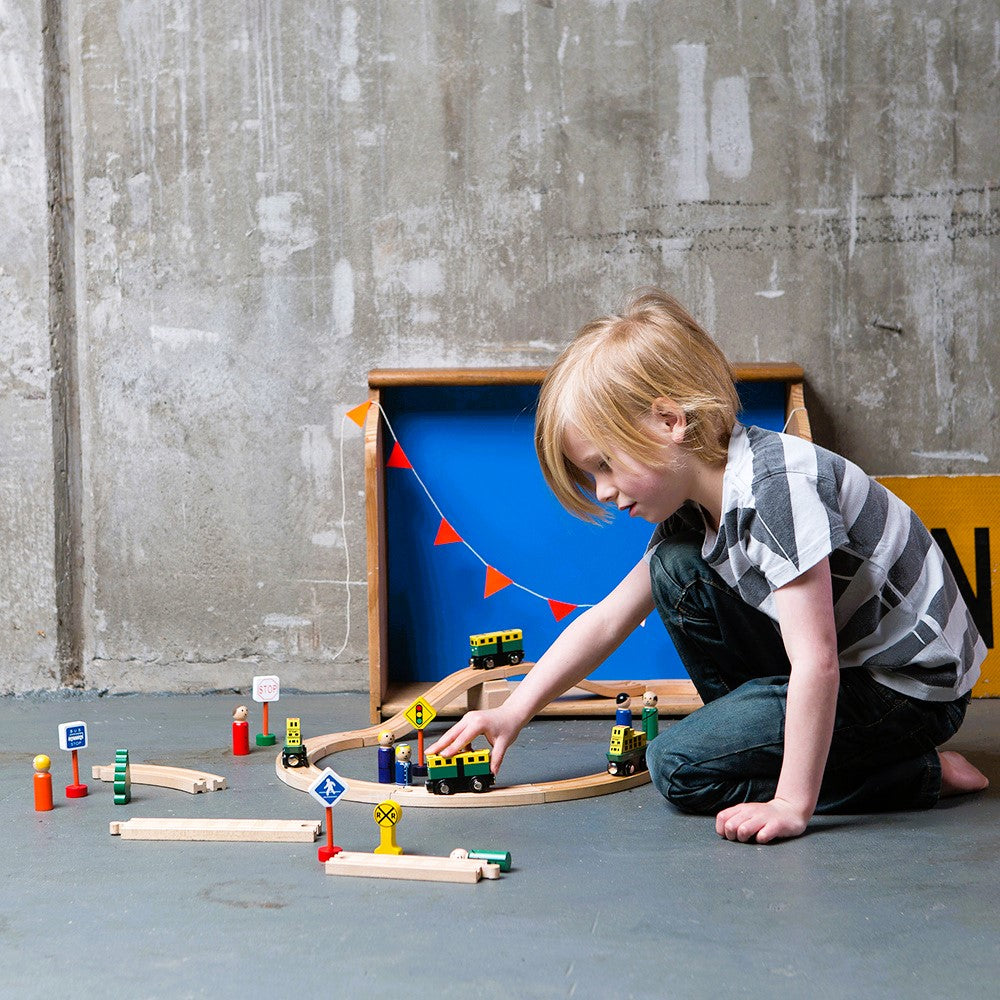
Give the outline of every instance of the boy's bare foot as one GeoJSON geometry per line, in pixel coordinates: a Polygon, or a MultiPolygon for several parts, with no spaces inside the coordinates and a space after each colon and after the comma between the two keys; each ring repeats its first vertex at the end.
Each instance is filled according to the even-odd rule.
{"type": "Polygon", "coordinates": [[[962,755],[954,751],[939,751],[939,756],[941,767],[941,784],[940,797],[946,797],[983,790],[989,786],[989,779],[973,765],[962,755]]]}

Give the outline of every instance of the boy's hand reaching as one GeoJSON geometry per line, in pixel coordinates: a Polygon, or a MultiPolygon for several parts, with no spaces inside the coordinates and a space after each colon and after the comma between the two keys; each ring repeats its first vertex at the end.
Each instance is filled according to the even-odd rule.
{"type": "Polygon", "coordinates": [[[451,756],[469,746],[477,736],[484,735],[492,747],[491,762],[491,769],[494,774],[498,773],[506,750],[516,738],[522,725],[510,717],[502,707],[490,710],[474,711],[468,713],[427,749],[427,753],[432,753],[451,756]]]}
{"type": "Polygon", "coordinates": [[[768,802],[749,802],[730,807],[717,814],[716,829],[718,834],[732,841],[748,842],[755,839],[756,843],[765,844],[777,839],[793,838],[802,834],[806,828],[809,816],[803,817],[801,810],[785,800],[776,798],[768,802]]]}

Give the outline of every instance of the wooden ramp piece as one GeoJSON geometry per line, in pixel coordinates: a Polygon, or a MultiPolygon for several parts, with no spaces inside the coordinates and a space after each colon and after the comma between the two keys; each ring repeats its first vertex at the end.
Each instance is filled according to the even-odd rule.
{"type": "MultiPolygon", "coordinates": [[[[170,788],[194,794],[209,791],[221,790],[227,787],[226,779],[221,776],[199,771],[177,767],[129,763],[132,784],[150,785],[170,788]]],[[[95,780],[106,781],[114,781],[114,765],[94,765],[92,769],[92,776],[95,780]]]]}
{"type": "Polygon", "coordinates": [[[111,821],[109,833],[131,840],[212,841],[243,842],[314,842],[320,833],[321,821],[244,819],[146,818],[133,818],[126,821],[111,821]]]}
{"type": "Polygon", "coordinates": [[[357,852],[342,852],[325,862],[325,870],[328,875],[447,882],[474,883],[483,878],[498,879],[500,870],[499,865],[476,859],[404,855],[380,855],[357,852]]]}

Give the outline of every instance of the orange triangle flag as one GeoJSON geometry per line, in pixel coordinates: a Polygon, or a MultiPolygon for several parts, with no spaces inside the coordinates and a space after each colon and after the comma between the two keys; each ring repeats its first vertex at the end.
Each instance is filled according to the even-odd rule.
{"type": "Polygon", "coordinates": [[[492,567],[487,566],[486,578],[484,594],[484,598],[488,598],[494,594],[512,584],[512,580],[492,567]]]}
{"type": "Polygon", "coordinates": [[[365,419],[372,404],[371,399],[349,410],[346,415],[359,426],[363,428],[365,419]]]}
{"type": "Polygon", "coordinates": [[[411,469],[412,466],[398,442],[395,443],[386,465],[391,468],[396,468],[411,469]]]}
{"type": "Polygon", "coordinates": [[[433,545],[442,545],[454,543],[463,541],[461,537],[443,517],[442,519],[433,545]]]}
{"type": "Polygon", "coordinates": [[[548,604],[553,615],[556,621],[560,621],[577,609],[578,606],[574,604],[561,602],[549,598],[548,604]]]}

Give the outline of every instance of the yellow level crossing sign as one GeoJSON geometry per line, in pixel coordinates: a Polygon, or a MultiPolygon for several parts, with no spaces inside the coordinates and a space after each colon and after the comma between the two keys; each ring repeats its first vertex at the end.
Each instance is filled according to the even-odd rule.
{"type": "Polygon", "coordinates": [[[402,810],[399,804],[391,800],[386,800],[376,805],[374,812],[374,819],[380,829],[380,841],[379,846],[375,848],[373,853],[399,855],[403,853],[402,849],[397,843],[395,837],[395,828],[401,818],[402,810]]]}

